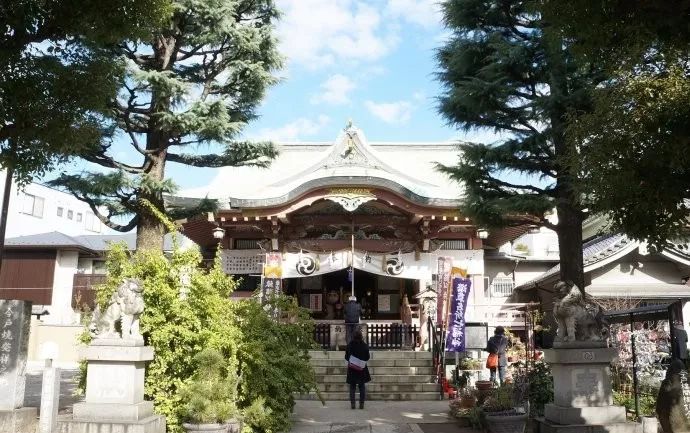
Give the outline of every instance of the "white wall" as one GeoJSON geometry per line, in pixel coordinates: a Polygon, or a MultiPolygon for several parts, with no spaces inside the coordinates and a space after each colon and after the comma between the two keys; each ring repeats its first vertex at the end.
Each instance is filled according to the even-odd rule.
{"type": "MultiPolygon", "coordinates": [[[[111,234],[118,233],[106,227],[97,219],[87,204],[64,192],[36,183],[31,183],[25,187],[23,192],[18,190],[17,186],[13,184],[9,205],[6,238],[57,231],[72,236],[88,234],[111,234]],[[38,202],[42,202],[42,211],[39,206],[33,206],[36,215],[30,214],[32,195],[38,202]],[[58,216],[58,208],[62,208],[62,216],[58,216]]],[[[4,190],[5,178],[5,170],[1,170],[0,175],[0,191],[4,190]]],[[[0,192],[0,204],[3,196],[0,192]]]]}
{"type": "Polygon", "coordinates": [[[642,256],[632,253],[616,262],[605,266],[596,270],[592,271],[592,284],[595,285],[613,284],[617,285],[632,284],[636,285],[645,284],[679,284],[682,277],[688,275],[688,268],[684,266],[658,256],[642,256]]]}
{"type": "Polygon", "coordinates": [[[74,275],[77,273],[78,265],[78,252],[74,251],[58,251],[57,254],[53,285],[52,300],[52,305],[47,307],[50,314],[44,317],[43,322],[48,324],[65,325],[70,325],[78,323],[79,315],[75,313],[71,306],[73,282],[74,275]]]}

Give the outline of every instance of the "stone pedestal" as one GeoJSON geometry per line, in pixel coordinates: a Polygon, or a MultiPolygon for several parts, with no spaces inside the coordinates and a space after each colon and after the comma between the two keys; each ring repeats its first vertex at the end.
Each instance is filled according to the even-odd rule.
{"type": "Polygon", "coordinates": [[[37,408],[23,408],[26,381],[25,372],[27,360],[31,313],[31,302],[15,300],[0,300],[0,433],[34,433],[37,425],[37,408]]]}
{"type": "Polygon", "coordinates": [[[96,339],[91,345],[83,349],[81,354],[88,362],[85,402],[74,404],[72,417],[64,417],[59,420],[59,433],[85,433],[105,431],[115,431],[125,433],[165,433],[165,417],[153,414],[153,402],[144,401],[144,385],[145,363],[153,359],[153,349],[136,340],[96,339]]]}
{"type": "Polygon", "coordinates": [[[642,433],[641,424],[626,421],[625,407],[613,405],[612,390],[610,379],[610,363],[616,356],[616,349],[603,347],[590,347],[594,344],[578,342],[545,351],[545,361],[550,365],[554,382],[554,403],[545,405],[544,417],[537,419],[540,433],[560,433],[569,432],[596,433],[603,432],[642,433]]]}

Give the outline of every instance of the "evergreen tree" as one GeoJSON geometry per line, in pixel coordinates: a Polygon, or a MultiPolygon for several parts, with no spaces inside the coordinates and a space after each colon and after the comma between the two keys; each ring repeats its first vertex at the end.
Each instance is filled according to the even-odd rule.
{"type": "Polygon", "coordinates": [[[105,101],[116,94],[115,81],[120,69],[117,65],[89,57],[84,41],[106,43],[144,33],[169,13],[169,0],[115,0],[104,2],[97,0],[74,0],[56,1],[34,0],[17,0],[0,4],[0,22],[4,30],[0,40],[0,166],[7,171],[0,218],[0,266],[2,262],[7,213],[13,179],[20,185],[24,185],[80,151],[97,146],[107,135],[101,114],[106,108],[105,101]]]}
{"type": "Polygon", "coordinates": [[[114,79],[119,71],[118,66],[90,57],[84,46],[85,40],[107,43],[126,37],[134,37],[146,33],[152,25],[157,25],[168,13],[170,5],[168,0],[113,0],[106,3],[96,0],[68,0],[64,1],[18,0],[0,6],[0,22],[5,30],[0,38],[0,154],[0,165],[9,169],[21,185],[30,182],[34,175],[42,175],[56,163],[81,149],[99,143],[104,133],[99,113],[105,109],[104,99],[115,95],[114,79]]]}
{"type": "Polygon", "coordinates": [[[109,117],[117,129],[114,134],[124,137],[133,150],[123,159],[118,159],[111,153],[111,143],[104,143],[96,149],[82,152],[80,156],[87,161],[105,167],[109,171],[78,175],[63,174],[53,182],[88,203],[104,224],[116,230],[128,231],[137,226],[137,249],[161,249],[165,230],[156,213],[164,211],[164,194],[174,192],[174,183],[165,177],[166,163],[173,162],[199,167],[215,167],[249,165],[266,166],[277,153],[271,143],[253,143],[235,140],[243,127],[255,117],[255,108],[269,85],[276,81],[272,74],[282,64],[273,34],[273,24],[278,15],[273,0],[174,0],[172,14],[167,21],[143,40],[127,39],[93,52],[113,63],[124,58],[125,73],[121,81],[118,97],[112,101],[109,117]],[[201,145],[222,148],[222,152],[199,155],[192,150],[201,145]],[[121,222],[124,216],[130,217],[127,222],[121,222]]]}
{"type": "Polygon", "coordinates": [[[591,211],[605,215],[613,230],[625,232],[629,237],[648,242],[659,249],[689,237],[688,222],[690,218],[690,154],[688,150],[690,83],[690,3],[686,1],[649,2],[622,0],[575,0],[567,2],[548,0],[543,2],[545,17],[574,43],[576,55],[606,67],[613,77],[595,91],[593,112],[578,117],[569,131],[568,139],[582,144],[580,155],[570,163],[582,173],[579,190],[591,199],[591,211]]]}
{"type": "Polygon", "coordinates": [[[513,0],[448,0],[443,3],[444,20],[453,35],[438,52],[439,78],[444,87],[439,106],[440,111],[449,123],[465,130],[486,129],[503,133],[506,138],[492,145],[465,143],[460,145],[460,159],[457,165],[439,165],[439,169],[464,186],[464,200],[463,211],[480,224],[495,227],[524,224],[547,227],[557,232],[559,242],[562,279],[572,281],[584,290],[582,251],[582,222],[585,216],[585,205],[573,185],[577,176],[565,162],[577,154],[577,147],[565,138],[570,114],[590,110],[590,92],[601,79],[601,74],[595,67],[574,59],[567,44],[558,33],[551,31],[532,2],[513,0]],[[558,224],[551,224],[545,217],[555,207],[557,211],[558,224]],[[538,177],[540,182],[531,182],[538,177]]]}

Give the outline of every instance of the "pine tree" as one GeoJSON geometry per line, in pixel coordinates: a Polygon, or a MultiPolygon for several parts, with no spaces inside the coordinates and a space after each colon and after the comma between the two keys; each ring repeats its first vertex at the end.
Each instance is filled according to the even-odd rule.
{"type": "Polygon", "coordinates": [[[128,231],[137,226],[137,249],[161,249],[165,230],[155,213],[164,212],[164,194],[174,192],[174,183],[165,177],[166,163],[173,162],[198,167],[215,167],[249,165],[266,166],[277,153],[271,142],[253,143],[235,140],[243,127],[256,116],[255,109],[269,85],[276,81],[272,73],[282,65],[273,34],[273,24],[278,15],[273,0],[174,0],[172,15],[164,24],[144,40],[123,40],[113,46],[108,46],[93,52],[114,62],[124,58],[124,72],[118,97],[112,103],[110,117],[118,135],[125,137],[132,150],[124,160],[119,160],[111,153],[111,143],[105,143],[95,150],[81,153],[82,159],[109,169],[106,173],[64,174],[51,183],[65,188],[77,197],[87,202],[105,225],[119,231],[128,231]],[[201,145],[222,148],[220,152],[200,155],[193,151],[201,145]]]}
{"type": "Polygon", "coordinates": [[[628,237],[647,242],[658,250],[690,238],[690,155],[688,148],[690,109],[690,25],[690,1],[647,2],[620,0],[574,0],[570,1],[546,0],[543,4],[545,18],[570,39],[576,41],[575,54],[604,66],[614,76],[596,90],[594,111],[578,117],[574,127],[569,130],[568,139],[583,144],[580,154],[571,164],[581,168],[580,192],[592,199],[590,210],[606,217],[611,229],[626,233],[628,237]]]}
{"type": "Polygon", "coordinates": [[[105,43],[146,33],[154,25],[158,25],[169,12],[169,0],[72,0],[56,1],[34,0],[17,0],[0,5],[0,22],[4,30],[0,40],[0,166],[7,171],[0,216],[0,266],[2,262],[7,214],[13,180],[22,186],[83,150],[97,146],[109,135],[104,129],[101,113],[107,109],[105,101],[116,94],[117,89],[114,85],[120,68],[114,64],[90,57],[84,41],[105,43]]]}
{"type": "Polygon", "coordinates": [[[449,123],[463,130],[486,129],[502,133],[505,138],[492,145],[465,143],[460,145],[460,158],[457,165],[439,165],[439,169],[464,186],[463,211],[479,223],[491,227],[526,224],[547,227],[557,232],[559,242],[562,279],[572,281],[584,290],[582,251],[582,222],[585,216],[584,202],[573,186],[578,175],[564,162],[576,155],[577,147],[565,137],[570,114],[589,111],[591,90],[602,78],[597,68],[574,59],[566,42],[556,33],[551,31],[532,2],[512,0],[448,0],[443,3],[444,20],[453,35],[437,53],[440,70],[438,76],[445,89],[439,99],[439,110],[449,123]],[[557,211],[558,222],[554,225],[545,218],[554,207],[557,211]]]}

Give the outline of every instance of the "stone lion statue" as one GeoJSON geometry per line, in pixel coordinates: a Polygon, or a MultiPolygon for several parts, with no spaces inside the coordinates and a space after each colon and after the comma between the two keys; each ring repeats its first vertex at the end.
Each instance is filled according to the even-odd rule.
{"type": "Polygon", "coordinates": [[[557,323],[557,334],[555,340],[557,342],[590,341],[602,341],[606,325],[601,307],[592,300],[590,296],[585,296],[575,284],[569,281],[560,281],[555,284],[554,317],[557,323]]]}
{"type": "Polygon", "coordinates": [[[139,329],[139,318],[144,309],[144,303],[142,295],[143,285],[138,279],[126,278],[113,295],[106,309],[102,314],[99,307],[95,309],[91,327],[97,339],[98,338],[107,338],[142,339],[139,329]],[[120,320],[122,335],[120,335],[116,332],[115,325],[120,320]]]}

